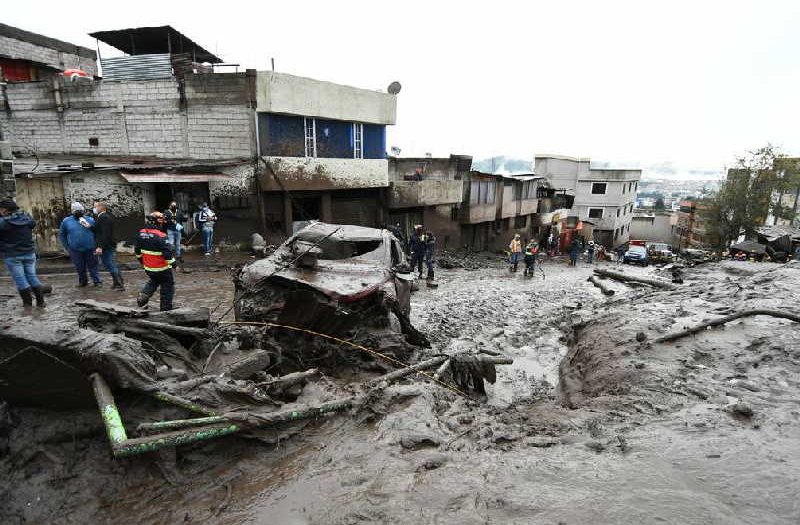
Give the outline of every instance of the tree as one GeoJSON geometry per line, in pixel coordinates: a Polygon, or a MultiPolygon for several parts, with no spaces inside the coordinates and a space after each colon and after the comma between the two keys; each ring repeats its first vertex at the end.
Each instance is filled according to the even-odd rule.
{"type": "Polygon", "coordinates": [[[725,248],[743,232],[748,236],[752,236],[758,227],[763,226],[768,216],[774,212],[781,212],[779,202],[776,207],[772,194],[789,183],[774,167],[786,157],[770,144],[749,152],[738,159],[734,168],[728,170],[727,179],[722,183],[716,194],[702,201],[703,205],[700,210],[708,226],[706,230],[710,243],[719,248],[725,248]]]}
{"type": "Polygon", "coordinates": [[[665,209],[665,203],[663,197],[658,197],[655,202],[654,207],[657,210],[661,210],[665,209]]]}

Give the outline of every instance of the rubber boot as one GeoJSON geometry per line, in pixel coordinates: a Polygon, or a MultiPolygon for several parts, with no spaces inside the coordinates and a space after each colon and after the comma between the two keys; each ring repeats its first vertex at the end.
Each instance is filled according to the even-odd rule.
{"type": "Polygon", "coordinates": [[[160,298],[160,311],[169,311],[173,309],[173,305],[171,300],[169,300],[165,299],[164,295],[162,294],[160,298]]]}
{"type": "Polygon", "coordinates": [[[114,290],[118,290],[125,291],[123,277],[122,279],[121,273],[117,272],[118,273],[112,274],[112,277],[113,282],[112,289],[114,290]]]}
{"type": "Polygon", "coordinates": [[[36,300],[36,307],[45,307],[46,305],[42,288],[40,285],[36,287],[32,287],[31,289],[36,300]]]}
{"type": "Polygon", "coordinates": [[[19,290],[19,294],[22,299],[23,305],[25,307],[29,307],[33,305],[33,300],[31,288],[27,288],[23,290],[19,290]]]}
{"type": "Polygon", "coordinates": [[[432,270],[428,272],[426,280],[429,281],[433,281],[434,279],[434,271],[432,270]]]}
{"type": "Polygon", "coordinates": [[[151,296],[152,295],[149,295],[144,292],[139,292],[139,293],[137,297],[137,305],[140,307],[144,307],[148,303],[151,296]]]}

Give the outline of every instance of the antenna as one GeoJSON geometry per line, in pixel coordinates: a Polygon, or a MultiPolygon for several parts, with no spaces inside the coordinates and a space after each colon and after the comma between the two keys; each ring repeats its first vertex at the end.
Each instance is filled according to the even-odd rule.
{"type": "Polygon", "coordinates": [[[394,82],[390,83],[387,89],[388,93],[393,94],[391,95],[396,95],[400,92],[402,87],[399,81],[392,81],[394,82]]]}

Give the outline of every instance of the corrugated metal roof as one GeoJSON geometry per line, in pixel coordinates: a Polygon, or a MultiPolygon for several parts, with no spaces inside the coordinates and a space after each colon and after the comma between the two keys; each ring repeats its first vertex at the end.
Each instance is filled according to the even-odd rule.
{"type": "Polygon", "coordinates": [[[197,62],[222,63],[221,59],[208,51],[169,25],[153,27],[141,27],[117,30],[101,31],[90,33],[91,36],[130,55],[136,55],[158,53],[189,53],[197,62]]]}
{"type": "Polygon", "coordinates": [[[161,183],[165,182],[172,183],[187,183],[229,180],[230,176],[222,173],[179,173],[157,172],[140,173],[120,172],[120,175],[127,181],[133,183],[161,183]]]}
{"type": "Polygon", "coordinates": [[[169,54],[146,54],[141,55],[106,58],[101,59],[102,75],[103,79],[109,81],[138,80],[147,80],[154,79],[171,78],[173,75],[171,59],[169,54]]]}

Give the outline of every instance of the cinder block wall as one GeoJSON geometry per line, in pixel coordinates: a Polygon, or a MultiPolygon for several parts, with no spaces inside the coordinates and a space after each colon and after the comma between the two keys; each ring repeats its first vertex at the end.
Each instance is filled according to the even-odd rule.
{"type": "Polygon", "coordinates": [[[13,59],[27,60],[48,66],[59,70],[78,68],[93,76],[97,74],[96,58],[89,56],[82,56],[77,54],[78,48],[74,45],[76,53],[71,53],[4,36],[0,36],[0,46],[3,55],[13,59]]]}
{"type": "Polygon", "coordinates": [[[8,84],[4,97],[0,96],[0,127],[15,151],[29,151],[34,149],[41,154],[111,155],[149,156],[165,158],[218,159],[248,157],[255,153],[253,77],[246,73],[187,75],[185,82],[186,101],[182,104],[178,81],[174,79],[112,82],[100,80],[90,85],[74,85],[49,81],[8,84]],[[97,145],[90,144],[90,139],[97,139],[97,145]]]}

